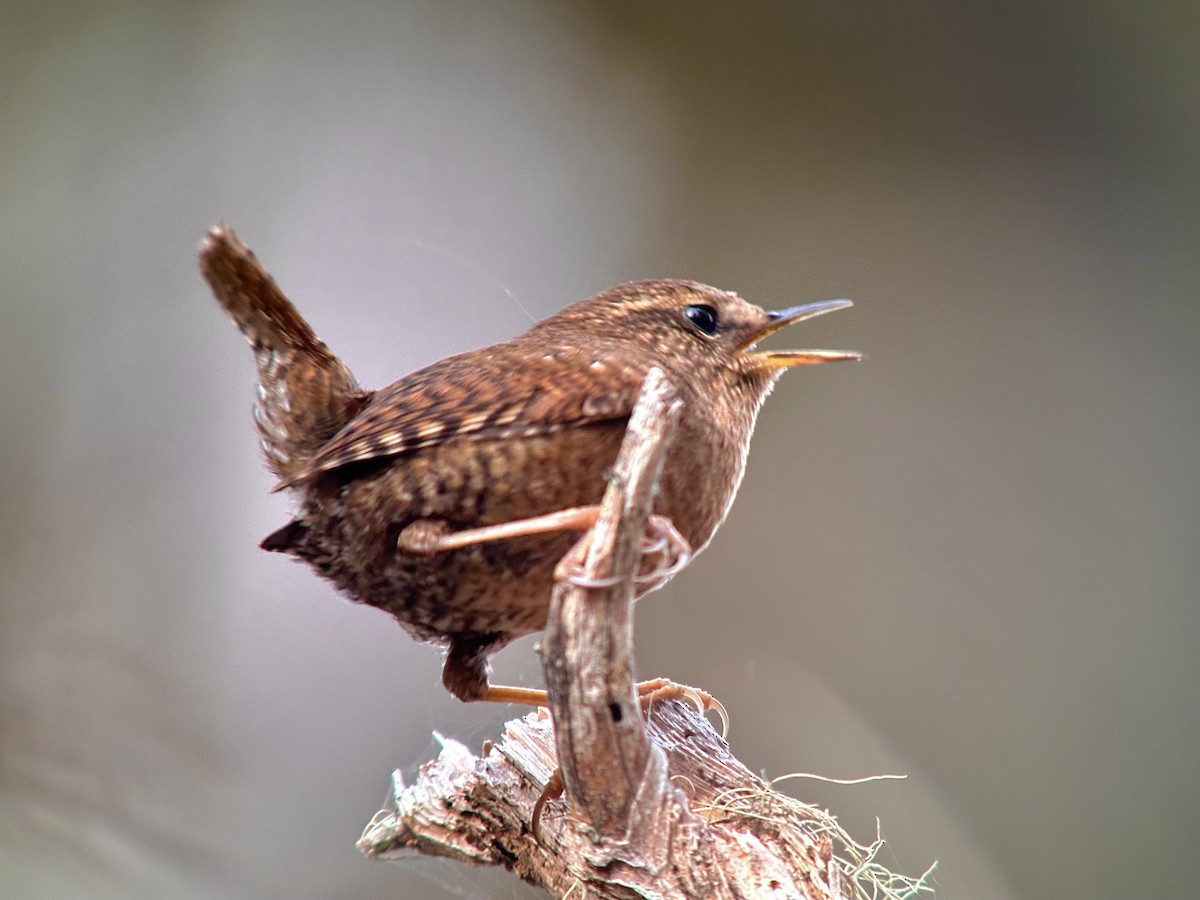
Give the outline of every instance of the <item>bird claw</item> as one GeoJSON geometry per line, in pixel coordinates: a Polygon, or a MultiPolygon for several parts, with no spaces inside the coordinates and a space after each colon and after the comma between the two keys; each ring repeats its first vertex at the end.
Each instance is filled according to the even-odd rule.
{"type": "Polygon", "coordinates": [[[558,766],[549,778],[535,803],[531,814],[530,825],[534,839],[538,844],[542,845],[540,829],[540,824],[545,805],[549,801],[557,799],[562,796],[565,790],[562,768],[558,766]]]}
{"type": "MultiPolygon", "coordinates": [[[[715,711],[722,722],[721,738],[725,739],[728,735],[730,719],[724,705],[712,695],[702,689],[674,682],[666,678],[660,677],[635,684],[635,689],[643,714],[648,715],[654,702],[662,700],[683,700],[692,704],[702,717],[710,711],[715,711]]],[[[542,845],[540,826],[546,803],[560,797],[566,792],[562,769],[559,765],[551,775],[534,805],[531,815],[531,828],[535,841],[542,845]]]]}
{"type": "MultiPolygon", "coordinates": [[[[692,553],[690,545],[667,516],[654,514],[647,519],[647,535],[643,540],[640,550],[643,557],[662,556],[667,562],[651,571],[634,575],[634,581],[639,587],[649,585],[654,589],[660,586],[680,571],[690,562],[692,553]]],[[[585,576],[582,571],[590,537],[590,533],[583,537],[559,563],[555,573],[556,579],[565,581],[574,586],[586,589],[602,589],[616,586],[622,580],[618,575],[596,578],[585,576]]]]}
{"type": "Polygon", "coordinates": [[[590,532],[583,536],[559,562],[555,569],[555,581],[565,581],[573,586],[585,589],[601,589],[613,587],[620,583],[622,579],[616,576],[610,576],[598,578],[587,577],[583,574],[584,564],[590,539],[590,532]]]}
{"type": "Polygon", "coordinates": [[[641,585],[651,585],[656,589],[683,569],[691,560],[692,550],[690,545],[667,516],[659,515],[651,515],[648,520],[647,527],[651,537],[644,540],[642,550],[644,556],[658,555],[665,559],[666,563],[653,571],[635,576],[635,582],[641,585]]]}
{"type": "Polygon", "coordinates": [[[687,701],[695,707],[701,716],[705,716],[709,711],[715,711],[722,722],[721,738],[726,739],[729,731],[730,720],[727,710],[721,702],[704,690],[687,685],[677,683],[662,677],[637,683],[636,689],[643,711],[648,714],[655,701],[672,699],[687,701]]]}
{"type": "Polygon", "coordinates": [[[575,572],[568,572],[565,576],[565,580],[574,586],[586,589],[605,589],[613,587],[621,583],[623,579],[617,576],[610,576],[602,578],[589,578],[575,572]]]}

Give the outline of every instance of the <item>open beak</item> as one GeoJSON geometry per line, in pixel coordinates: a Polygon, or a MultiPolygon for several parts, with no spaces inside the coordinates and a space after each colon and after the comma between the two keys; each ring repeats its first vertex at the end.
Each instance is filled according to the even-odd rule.
{"type": "Polygon", "coordinates": [[[798,322],[853,305],[850,299],[837,299],[807,304],[784,310],[767,312],[767,325],[752,337],[741,349],[748,352],[755,362],[768,368],[779,369],[837,361],[861,359],[861,354],[853,351],[816,349],[796,350],[751,350],[757,342],[779,330],[798,322]]]}

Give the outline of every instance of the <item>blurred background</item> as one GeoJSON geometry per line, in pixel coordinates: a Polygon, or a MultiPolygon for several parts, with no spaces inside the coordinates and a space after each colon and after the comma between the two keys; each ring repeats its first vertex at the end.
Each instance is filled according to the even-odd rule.
{"type": "MultiPolygon", "coordinates": [[[[632,277],[681,276],[713,283],[770,307],[848,295],[858,306],[791,332],[791,342],[864,350],[866,362],[791,372],[764,410],[740,500],[711,549],[638,611],[639,670],[707,687],[731,709],[733,750],[771,777],[802,770],[840,778],[903,771],[909,780],[848,787],[789,781],[788,791],[831,808],[862,839],[882,820],[885,863],[915,876],[934,860],[941,898],[1194,896],[1189,860],[1200,828],[1200,607],[1197,335],[1200,330],[1200,16],[1194,3],[763,3],[743,3],[5,3],[0,18],[0,895],[16,897],[532,897],[510,875],[426,862],[395,866],[361,859],[353,841],[388,796],[389,774],[434,756],[433,729],[477,746],[520,709],[464,707],[439,689],[439,653],[411,641],[381,613],[349,604],[304,568],[255,548],[289,513],[260,462],[250,415],[253,372],[248,348],[216,307],[193,262],[198,240],[218,218],[234,226],[365,386],[376,387],[447,354],[509,337],[568,302],[632,277]]],[[[499,681],[535,684],[541,677],[528,639],[498,658],[499,681]]]]}

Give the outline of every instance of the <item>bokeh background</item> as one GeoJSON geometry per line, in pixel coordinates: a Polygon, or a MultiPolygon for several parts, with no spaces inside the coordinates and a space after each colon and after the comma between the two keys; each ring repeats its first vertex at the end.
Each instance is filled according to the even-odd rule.
{"type": "MultiPolygon", "coordinates": [[[[706,686],[732,710],[734,751],[767,775],[909,773],[909,780],[848,787],[789,782],[789,791],[829,806],[864,839],[882,819],[886,863],[915,875],[935,859],[941,898],[1194,897],[1190,861],[1200,828],[1199,402],[1200,16],[1194,3],[530,3],[4,3],[0,14],[0,895],[15,897],[532,897],[509,876],[425,862],[396,866],[362,860],[353,841],[387,795],[389,773],[435,755],[434,729],[476,746],[516,710],[463,707],[439,690],[439,654],[412,642],[382,614],[344,602],[308,571],[255,547],[288,513],[256,455],[250,353],[212,301],[193,264],[197,240],[221,217],[240,231],[331,346],[373,387],[444,355],[511,336],[567,302],[632,277],[667,275],[703,279],[770,306],[849,295],[857,308],[796,329],[794,342],[865,350],[866,362],[792,372],[765,408],[740,500],[711,550],[638,610],[640,671],[706,686]]],[[[539,674],[529,639],[499,657],[501,680],[534,683],[539,674]]]]}

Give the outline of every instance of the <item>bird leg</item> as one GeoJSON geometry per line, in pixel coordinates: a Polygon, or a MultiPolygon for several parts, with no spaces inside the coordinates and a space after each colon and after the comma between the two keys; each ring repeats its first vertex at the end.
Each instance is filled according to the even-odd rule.
{"type": "MultiPolygon", "coordinates": [[[[462,549],[477,544],[562,531],[576,531],[585,532],[595,524],[599,513],[599,505],[568,508],[537,516],[491,525],[454,531],[444,521],[435,519],[420,519],[408,525],[400,532],[397,542],[398,549],[415,554],[428,555],[462,549]]],[[[643,555],[661,557],[662,563],[648,572],[641,572],[634,577],[642,593],[657,588],[679,572],[691,560],[691,547],[669,518],[663,515],[652,514],[647,521],[648,536],[643,540],[643,555]]],[[[581,542],[560,562],[555,576],[579,587],[596,589],[613,586],[617,579],[588,579],[579,572],[586,553],[586,542],[581,542]]]]}
{"type": "MultiPolygon", "coordinates": [[[[729,725],[728,713],[721,702],[704,690],[660,677],[637,683],[635,689],[639,702],[644,713],[648,713],[655,702],[665,700],[682,700],[690,702],[702,715],[715,710],[722,723],[722,737],[727,736],[729,725]]],[[[481,690],[471,692],[470,698],[460,696],[448,680],[444,670],[444,681],[451,692],[468,702],[486,702],[509,703],[549,708],[548,692],[541,689],[486,684],[486,680],[481,690]]],[[[447,666],[452,661],[448,657],[447,666]]]]}
{"type": "MultiPolygon", "coordinates": [[[[475,544],[560,531],[587,531],[595,524],[600,507],[592,505],[568,508],[539,516],[453,532],[443,520],[422,519],[412,523],[402,530],[397,540],[399,549],[425,555],[461,549],[475,544]]],[[[443,669],[443,683],[452,695],[466,702],[494,702],[548,707],[547,693],[540,690],[489,684],[487,657],[504,643],[500,635],[461,635],[452,639],[443,669]]],[[[650,515],[647,526],[648,534],[643,543],[643,553],[651,557],[661,557],[664,561],[649,571],[634,576],[640,593],[656,588],[682,568],[690,558],[691,548],[666,515],[650,515]]],[[[556,569],[556,577],[582,588],[600,588],[616,584],[612,579],[586,579],[580,572],[587,547],[586,539],[576,544],[556,569]]],[[[672,692],[671,682],[659,678],[644,692],[639,685],[639,697],[648,697],[644,704],[684,693],[672,692]]],[[[716,708],[727,724],[723,708],[704,692],[681,688],[692,693],[686,696],[700,709],[716,708]]]]}
{"type": "MultiPolygon", "coordinates": [[[[539,707],[549,707],[549,698],[546,690],[530,688],[489,684],[487,658],[495,649],[492,636],[463,637],[452,638],[443,670],[443,684],[452,695],[465,702],[511,703],[539,707]]],[[[722,703],[706,691],[660,677],[637,683],[635,689],[641,707],[647,714],[655,702],[670,699],[685,700],[695,706],[702,715],[711,710],[716,711],[722,722],[722,737],[728,733],[729,717],[722,703]]]]}
{"type": "Polygon", "coordinates": [[[409,552],[427,555],[460,549],[477,544],[561,531],[585,531],[595,524],[599,510],[598,505],[565,508],[548,514],[491,525],[454,531],[446,523],[439,520],[422,519],[412,523],[401,531],[398,540],[399,548],[409,552]]]}

